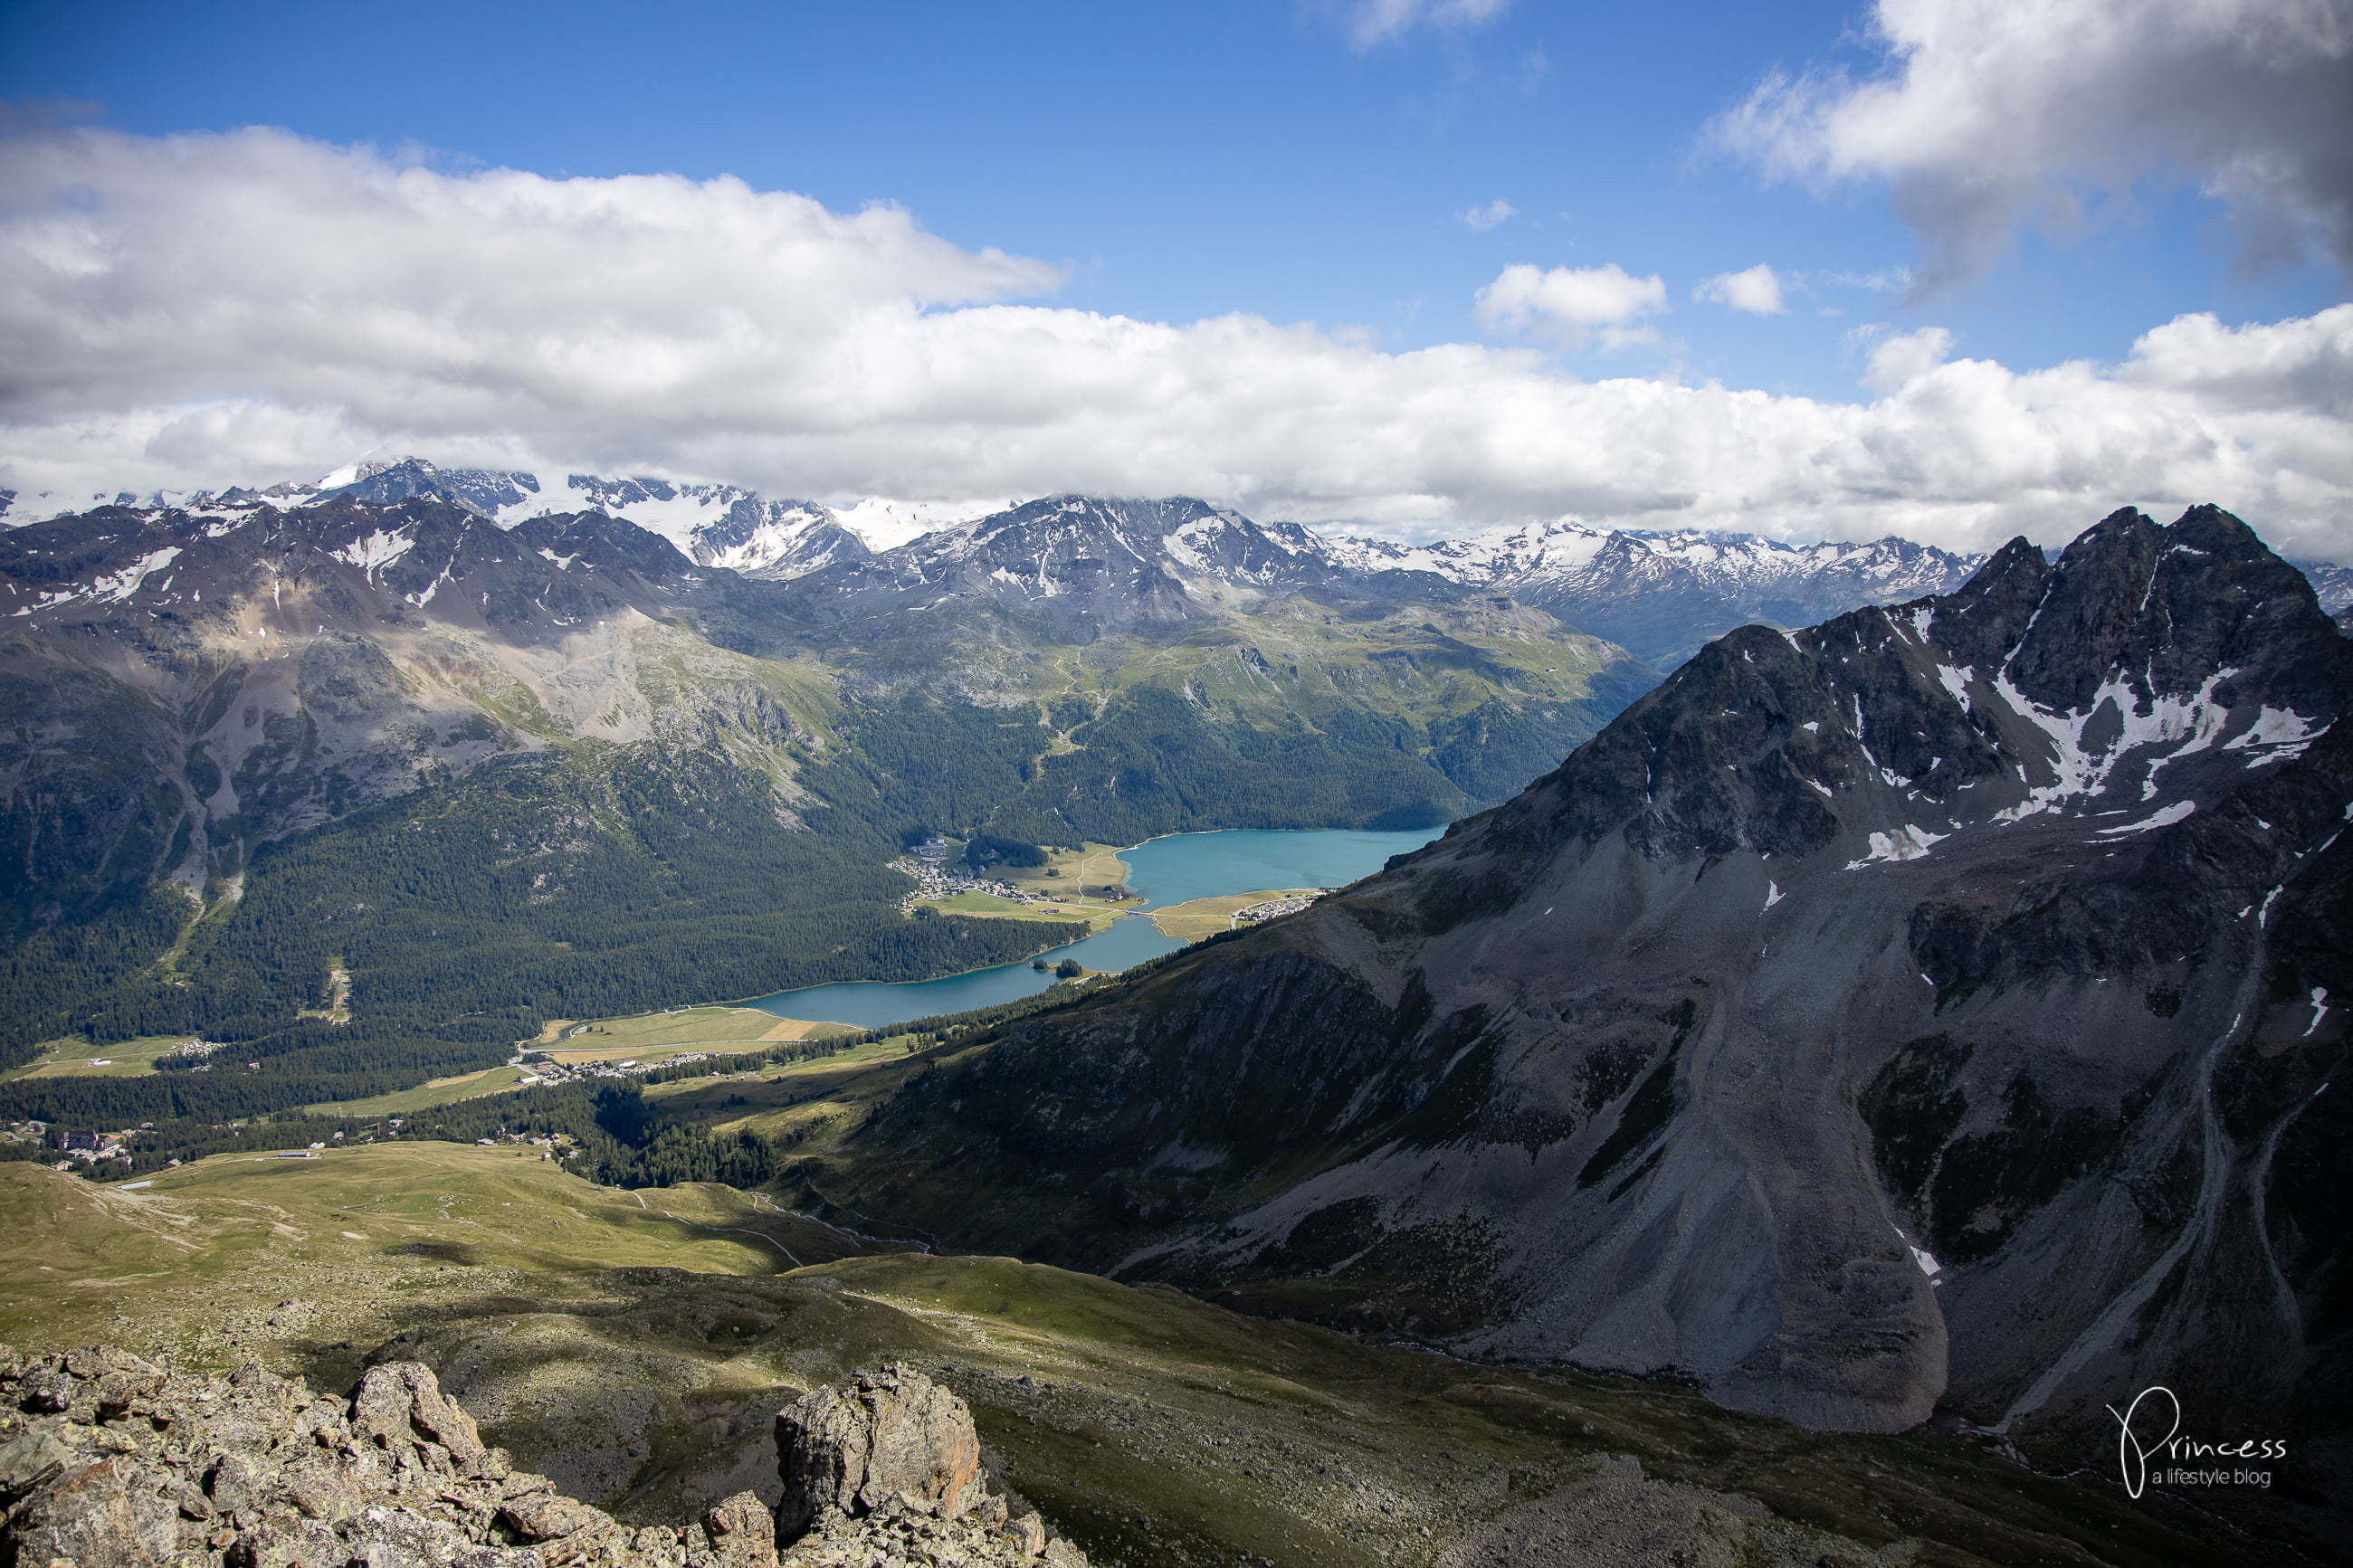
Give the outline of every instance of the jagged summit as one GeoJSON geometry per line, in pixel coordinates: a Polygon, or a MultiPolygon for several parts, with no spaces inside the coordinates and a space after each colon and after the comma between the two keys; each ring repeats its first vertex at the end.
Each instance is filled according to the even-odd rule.
{"type": "Polygon", "coordinates": [[[656,588],[690,583],[704,574],[669,541],[596,511],[539,517],[501,528],[477,509],[433,494],[379,503],[328,495],[300,508],[233,507],[218,510],[111,509],[0,533],[0,616],[27,616],[39,625],[141,615],[234,621],[249,635],[332,627],[347,631],[412,620],[419,611],[438,620],[543,636],[589,624],[628,605],[649,609],[656,588]]]}
{"type": "MultiPolygon", "coordinates": [[[[1265,524],[1194,498],[1103,498],[1066,495],[1044,498],[922,536],[902,546],[805,574],[791,585],[797,602],[809,616],[848,627],[923,622],[925,647],[942,628],[956,639],[1037,639],[1083,645],[1129,634],[1161,639],[1235,615],[1307,599],[1358,605],[1368,616],[1398,612],[1413,604],[1451,605],[1470,595],[1451,583],[1359,570],[1336,557],[1323,540],[1292,524],[1265,524]]],[[[1286,662],[1314,658],[1312,647],[1283,652],[1286,662]]],[[[1546,636],[1558,634],[1558,624],[1537,611],[1546,636]]]]}
{"type": "MultiPolygon", "coordinates": [[[[630,522],[664,538],[693,562],[781,580],[869,552],[871,544],[831,508],[806,500],[769,500],[736,487],[718,484],[683,484],[655,477],[622,478],[438,467],[426,458],[412,456],[349,465],[312,484],[283,483],[263,489],[119,494],[110,505],[150,511],[174,510],[216,521],[238,521],[264,508],[287,510],[342,500],[389,506],[417,500],[444,501],[510,530],[539,518],[596,512],[630,522]]],[[[5,520],[21,524],[72,514],[78,508],[51,506],[20,508],[5,520]]]]}
{"type": "Polygon", "coordinates": [[[825,1195],[965,1247],[1012,1250],[1442,1342],[1463,1352],[1695,1374],[1721,1402],[1831,1427],[1901,1428],[1943,1402],[1988,1425],[2095,1419],[2114,1393],[2166,1379],[2209,1409],[2279,1409],[2345,1375],[2344,1346],[2319,1309],[2346,1247],[2331,1209],[2353,1122],[2320,1088],[2341,1050],[2353,953],[2341,919],[2353,858],[2340,835],[2353,807],[2353,653],[2299,576],[2227,512],[2199,507],[2169,527],[2119,511],[2052,560],[2020,540],[1949,595],[1852,612],[1794,635],[1752,626],[1715,641],[1529,790],[1362,885],[1052,1017],[1024,1023],[909,1086],[819,1171],[825,1195]],[[954,1151],[955,1200],[925,1163],[954,1151]]]}

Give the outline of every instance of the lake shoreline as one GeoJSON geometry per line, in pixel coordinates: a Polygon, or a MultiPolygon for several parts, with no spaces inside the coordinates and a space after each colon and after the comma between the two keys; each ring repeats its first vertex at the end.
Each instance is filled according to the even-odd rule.
{"type": "Polygon", "coordinates": [[[916,981],[830,981],[721,1004],[756,1010],[782,1019],[872,1029],[1008,1003],[1043,992],[1054,980],[1032,967],[1040,960],[1073,960],[1092,972],[1116,973],[1183,949],[1218,928],[1182,937],[1165,931],[1152,917],[1160,910],[1211,900],[1249,900],[1246,895],[1284,896],[1346,885],[1379,870],[1391,856],[1419,847],[1442,835],[1443,826],[1420,829],[1204,829],[1158,835],[1120,849],[1089,849],[1086,859],[1098,862],[1106,853],[1127,868],[1124,884],[1139,895],[1136,904],[1101,929],[1019,959],[916,981]]]}

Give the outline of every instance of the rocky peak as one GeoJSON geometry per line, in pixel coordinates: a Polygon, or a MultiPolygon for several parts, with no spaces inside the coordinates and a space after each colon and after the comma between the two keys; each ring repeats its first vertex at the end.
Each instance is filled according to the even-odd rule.
{"type": "MultiPolygon", "coordinates": [[[[933,556],[984,557],[995,564],[1035,563],[1040,592],[1051,592],[1054,568],[1094,561],[1112,570],[1155,569],[1176,575],[1256,582],[1299,570],[1321,560],[1303,531],[1293,528],[1279,534],[1238,513],[1187,497],[1145,500],[1064,495],[1045,498],[976,521],[936,540],[933,556]]],[[[904,548],[920,552],[927,540],[904,548]]]]}
{"type": "Polygon", "coordinates": [[[439,499],[487,517],[525,505],[541,491],[539,478],[530,472],[439,468],[422,458],[411,456],[389,461],[359,465],[351,479],[337,484],[342,475],[331,475],[320,487],[319,499],[336,497],[378,504],[391,504],[419,498],[439,499]]]}
{"type": "Polygon", "coordinates": [[[697,527],[691,537],[691,554],[699,562],[771,579],[788,580],[844,561],[861,559],[872,553],[864,540],[839,522],[831,510],[811,500],[765,500],[745,494],[733,500],[717,521],[697,527]]]}
{"type": "Polygon", "coordinates": [[[2168,528],[2123,510],[2084,533],[2052,564],[2023,539],[2010,542],[1950,597],[1854,612],[1795,635],[1747,628],[1714,643],[1565,765],[1556,782],[1506,815],[1554,800],[1559,824],[1590,840],[1624,825],[1655,852],[1719,854],[1744,847],[1778,856],[1815,852],[1844,835],[1866,847],[1873,835],[1917,845],[1975,826],[1989,831],[2045,813],[2109,818],[2101,826],[2196,809],[2202,794],[2298,753],[2353,702],[2337,638],[2303,579],[2230,514],[2205,507],[2168,528]]]}
{"type": "Polygon", "coordinates": [[[322,1568],[348,1563],[381,1568],[1084,1568],[1084,1555],[1050,1531],[1026,1502],[997,1493],[983,1472],[969,1411],[949,1392],[906,1366],[860,1374],[847,1390],[816,1390],[777,1418],[785,1506],[774,1511],[751,1491],[724,1499],[694,1525],[631,1525],[558,1491],[545,1477],[516,1471],[421,1363],[372,1366],[348,1399],[326,1396],[251,1364],[223,1380],[103,1345],[41,1358],[0,1348],[0,1561],[45,1568],[322,1568]]]}
{"type": "Polygon", "coordinates": [[[1135,500],[1065,495],[1046,498],[925,536],[892,550],[819,571],[803,579],[814,610],[829,615],[844,605],[869,612],[926,607],[951,600],[994,608],[1020,621],[1042,626],[1055,637],[1082,642],[1115,630],[1178,626],[1262,594],[1324,583],[1340,570],[1304,543],[1303,531],[1272,531],[1240,515],[1189,498],[1135,500]]]}
{"type": "Polygon", "coordinates": [[[511,531],[501,527],[479,510],[436,494],[381,503],[337,496],[290,510],[259,504],[223,515],[179,509],[107,509],[0,533],[0,613],[23,612],[47,623],[113,620],[127,614],[188,621],[220,620],[243,605],[267,600],[267,616],[306,631],[353,629],[426,617],[527,638],[555,635],[629,605],[652,612],[661,594],[697,584],[708,574],[662,537],[625,521],[595,512],[536,517],[511,531]]]}
{"type": "Polygon", "coordinates": [[[828,1194],[966,1249],[1027,1253],[1432,1339],[1462,1352],[1693,1374],[1719,1401],[1819,1426],[1892,1429],[1924,1420],[1942,1399],[1989,1425],[2103,1418],[2103,1401],[2158,1381],[2218,1406],[2338,1384],[2344,1350],[2314,1313],[2343,1263],[2344,1233],[2322,1214],[2352,1127],[2320,1089],[2341,1056],[2353,962],[2341,916],[2353,868],[2353,654],[2303,581],[2228,514],[2201,507],[2169,527],[2120,512],[2052,560],[2013,541],[1952,595],[1857,610],[1797,633],[1748,626],[1715,640],[1525,793],[1352,889],[1032,1022],[909,1083],[825,1171],[828,1194]],[[953,1151],[954,1180],[921,1175],[922,1150],[953,1151]]]}
{"type": "Polygon", "coordinates": [[[1734,532],[1603,530],[1562,518],[1415,547],[1362,539],[1340,542],[1335,549],[1354,565],[1430,572],[1475,589],[1505,593],[1621,645],[1664,668],[1679,661],[1708,638],[1750,621],[1793,627],[1868,604],[1887,603],[1950,589],[1968,574],[1974,559],[1891,536],[1867,543],[1831,542],[1799,545],[1734,532]]]}

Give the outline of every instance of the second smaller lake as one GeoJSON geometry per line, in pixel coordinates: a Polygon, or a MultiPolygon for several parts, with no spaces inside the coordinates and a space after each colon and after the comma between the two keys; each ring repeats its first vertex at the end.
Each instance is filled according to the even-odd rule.
{"type": "MultiPolygon", "coordinates": [[[[1150,910],[1216,896],[1283,888],[1339,887],[1378,869],[1388,858],[1423,846],[1444,831],[1436,827],[1393,832],[1360,830],[1231,830],[1168,836],[1124,850],[1120,858],[1130,868],[1126,882],[1150,910]]],[[[766,995],[743,1004],[787,1017],[877,1029],[909,1020],[1000,1005],[1044,991],[1055,978],[1027,961],[923,982],[829,984],[766,995]]],[[[1069,958],[1092,971],[1118,972],[1187,945],[1165,935],[1144,915],[1130,915],[1085,938],[1038,955],[1049,967],[1069,958]]]]}

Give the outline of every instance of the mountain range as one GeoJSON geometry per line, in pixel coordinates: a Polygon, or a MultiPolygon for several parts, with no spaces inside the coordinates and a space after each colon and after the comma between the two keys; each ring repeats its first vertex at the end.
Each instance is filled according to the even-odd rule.
{"type": "MultiPolygon", "coordinates": [[[[587,1016],[835,979],[910,978],[1007,961],[1051,944],[1067,928],[1019,919],[904,920],[892,859],[908,836],[944,828],[1052,844],[1121,843],[1200,826],[1430,826],[1516,789],[1656,679],[1647,666],[1543,612],[1422,573],[1356,571],[1325,561],[1304,534],[1196,503],[1050,499],[925,535],[780,577],[698,561],[663,535],[601,510],[498,519],[506,492],[466,480],[395,500],[415,466],[311,495],[189,497],[185,505],[104,507],[0,531],[0,849],[12,868],[0,913],[16,945],[0,965],[11,1049],[77,1030],[100,1040],[180,1030],[247,1044],[251,1077],[116,1086],[127,1104],[301,1104],[497,1059],[543,1016],[587,1016]]],[[[715,513],[688,544],[713,554],[743,500],[715,513]]],[[[815,547],[837,526],[818,519],[796,536],[815,547]]],[[[612,506],[681,504],[617,490],[612,506]]]]}
{"type": "MultiPolygon", "coordinates": [[[[1983,560],[1891,536],[1867,544],[1831,541],[1801,546],[1740,533],[1600,530],[1564,518],[1551,522],[1502,526],[1466,537],[1417,545],[1358,531],[1317,531],[1281,524],[1292,546],[1348,571],[1423,571],[1476,589],[1504,593],[1620,645],[1662,669],[1671,668],[1715,635],[1758,620],[1788,627],[1808,625],[1866,603],[1887,603],[1956,587],[1983,560]]],[[[695,562],[785,580],[1013,509],[1014,502],[945,504],[871,499],[843,507],[809,500],[769,500],[733,485],[512,470],[441,468],[418,457],[352,464],[312,483],[280,483],[261,489],[67,497],[0,491],[0,526],[50,520],[102,504],[195,510],[306,505],[337,494],[383,504],[423,497],[452,500],[509,528],[533,516],[598,510],[661,534],[695,562]]],[[[2353,565],[2298,563],[2333,614],[2353,605],[2353,565]]]]}
{"type": "Polygon", "coordinates": [[[1904,542],[1798,549],[1749,540],[1596,533],[1564,522],[1425,549],[1326,535],[1192,500],[1053,497],[963,519],[881,503],[838,510],[718,486],[437,468],[414,458],[270,489],[142,498],[0,530],[0,848],[13,869],[0,917],[16,946],[0,963],[9,1050],[71,1031],[102,1039],[181,1029],[256,1043],[253,1104],[335,1099],[402,1064],[441,1071],[487,1057],[522,1025],[843,979],[906,978],[1002,961],[1050,945],[1059,928],[1018,919],[907,923],[887,861],[906,834],[946,828],[1045,844],[1124,843],[1188,828],[1432,825],[1513,795],[1658,680],[1657,667],[1577,625],[1600,620],[1669,655],[1730,623],[1949,584],[1970,563],[1904,542]],[[353,1000],[352,1026],[322,1026],[340,985],[353,1000]]]}
{"type": "Polygon", "coordinates": [[[1749,626],[1717,639],[1517,797],[1307,910],[1201,944],[1064,1010],[1005,1026],[950,1052],[803,1161],[803,1196],[966,1251],[1009,1252],[1491,1357],[1695,1377],[1719,1403],[1827,1427],[1900,1431],[1940,1409],[2003,1436],[2111,1428],[2101,1407],[2153,1383],[2170,1385],[2203,1428],[2320,1419],[2348,1394],[2346,1190],[2353,1123],[2331,1082],[2344,1047],[2353,931],[2353,651],[2303,578],[2227,512],[2199,507],[2168,526],[2119,511],[2052,559],[2014,540],[1953,593],[1851,612],[1797,633],[1749,626]]]}

